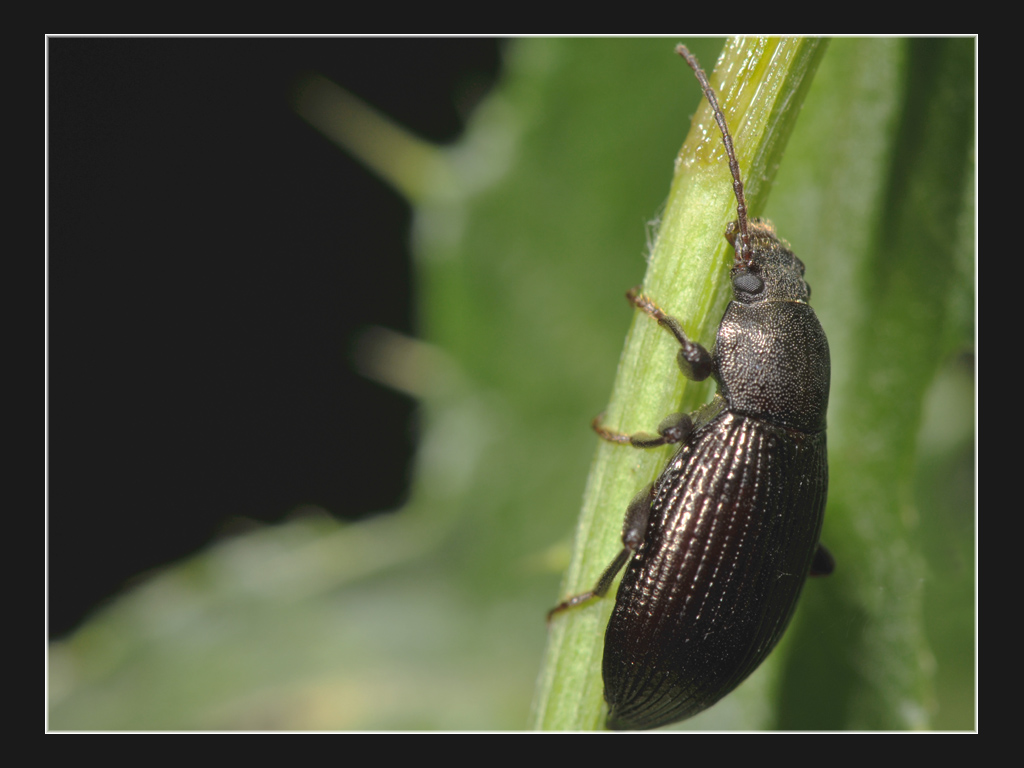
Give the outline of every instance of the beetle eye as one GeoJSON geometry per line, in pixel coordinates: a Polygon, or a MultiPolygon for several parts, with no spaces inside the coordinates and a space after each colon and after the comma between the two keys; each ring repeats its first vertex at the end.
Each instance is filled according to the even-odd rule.
{"type": "Polygon", "coordinates": [[[764,287],[764,281],[758,276],[750,272],[742,272],[733,278],[733,284],[736,291],[752,294],[756,294],[762,291],[764,287]]]}

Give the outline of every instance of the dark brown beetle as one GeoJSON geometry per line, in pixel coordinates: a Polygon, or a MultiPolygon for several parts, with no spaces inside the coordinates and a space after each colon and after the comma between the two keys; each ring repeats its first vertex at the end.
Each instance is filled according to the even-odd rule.
{"type": "Polygon", "coordinates": [[[563,601],[550,615],[607,592],[618,571],[628,562],[606,632],[603,670],[609,729],[650,729],[695,715],[720,700],[752,673],[777,643],[791,618],[807,574],[828,574],[835,564],[819,542],[827,493],[826,415],[831,378],[828,341],[812,308],[803,265],[766,220],[747,220],[742,181],[730,134],[707,76],[682,44],[676,50],[695,71],[723,135],[737,198],[737,219],[725,232],[736,253],[731,274],[734,296],[721,321],[712,354],[686,337],[678,321],[666,315],[651,299],[633,290],[628,299],[673,334],[681,345],[677,362],[686,377],[699,381],[713,375],[719,390],[712,402],[695,413],[670,415],[658,428],[658,435],[626,435],[594,423],[602,438],[643,448],[679,442],[681,446],[656,481],[634,498],[627,512],[622,535],[623,548],[592,591],[563,601]]]}

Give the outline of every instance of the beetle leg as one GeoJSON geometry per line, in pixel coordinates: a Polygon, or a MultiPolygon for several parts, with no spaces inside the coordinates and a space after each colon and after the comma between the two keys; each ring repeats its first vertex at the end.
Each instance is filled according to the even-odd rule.
{"type": "Polygon", "coordinates": [[[644,540],[653,496],[653,484],[647,486],[633,498],[627,509],[621,537],[624,546],[603,573],[592,590],[567,598],[548,612],[547,618],[549,622],[555,614],[582,604],[596,598],[606,595],[619,572],[644,540]]]}
{"type": "Polygon", "coordinates": [[[674,336],[681,346],[676,359],[680,369],[687,378],[696,381],[704,381],[712,372],[712,358],[709,352],[701,345],[690,340],[685,334],[679,321],[668,315],[649,298],[635,287],[627,291],[626,297],[631,303],[654,319],[674,336]]]}
{"type": "Polygon", "coordinates": [[[819,543],[815,551],[812,561],[810,572],[810,576],[826,576],[831,574],[834,570],[835,566],[835,562],[834,558],[831,554],[823,545],[819,543]]]}
{"type": "Polygon", "coordinates": [[[628,444],[640,448],[649,448],[682,442],[687,439],[693,430],[693,419],[689,414],[681,413],[674,413],[663,419],[658,428],[658,436],[643,432],[630,435],[606,427],[601,423],[602,415],[597,416],[592,422],[592,428],[602,439],[621,444],[628,444]]]}

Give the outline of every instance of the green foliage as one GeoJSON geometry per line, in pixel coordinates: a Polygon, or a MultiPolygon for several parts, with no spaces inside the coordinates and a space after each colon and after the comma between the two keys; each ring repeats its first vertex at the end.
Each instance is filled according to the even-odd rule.
{"type": "MultiPolygon", "coordinates": [[[[586,425],[605,408],[614,427],[651,430],[681,396],[671,340],[643,317],[632,331],[651,366],[635,378],[655,393],[608,403],[623,338],[633,315],[622,294],[644,277],[645,225],[673,190],[718,196],[717,209],[690,208],[703,235],[675,241],[703,265],[667,267],[664,291],[650,277],[645,287],[704,343],[711,339],[728,257],[722,234],[731,189],[719,163],[708,185],[673,180],[673,164],[701,98],[692,74],[673,52],[676,39],[530,39],[508,44],[504,81],[476,114],[464,141],[444,154],[449,174],[419,201],[415,232],[422,336],[432,347],[403,353],[401,367],[425,399],[414,498],[393,516],[346,527],[314,516],[238,538],[147,581],[50,651],[51,727],[86,729],[175,728],[524,729],[547,634],[543,614],[562,595],[589,584],[616,551],[624,505],[665,457],[615,446],[597,446],[598,457],[616,454],[626,473],[603,500],[604,518],[582,524],[570,582],[558,588],[575,517],[597,440],[586,425]]],[[[974,309],[974,40],[843,39],[803,49],[819,65],[803,105],[773,106],[767,118],[789,142],[747,144],[742,124],[734,126],[742,162],[760,168],[748,181],[756,211],[771,218],[806,264],[814,305],[832,344],[833,384],[829,421],[831,485],[823,538],[839,562],[835,576],[810,583],[790,632],[763,668],[728,698],[684,727],[839,729],[973,728],[974,722],[973,365],[974,309]]],[[[534,717],[544,727],[585,728],[600,724],[600,650],[607,599],[555,624],[534,717]]],[[[721,41],[685,40],[710,73],[721,41]]],[[[705,122],[712,163],[720,161],[718,129],[705,122]]]]}

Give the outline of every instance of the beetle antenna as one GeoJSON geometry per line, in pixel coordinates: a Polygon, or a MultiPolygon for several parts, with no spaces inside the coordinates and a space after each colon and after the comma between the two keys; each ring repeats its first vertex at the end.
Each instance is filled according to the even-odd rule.
{"type": "Polygon", "coordinates": [[[739,244],[736,248],[736,263],[749,263],[750,243],[747,222],[747,212],[739,166],[734,149],[733,142],[726,123],[724,115],[720,108],[715,94],[709,83],[708,78],[696,59],[682,43],[675,48],[677,53],[684,58],[695,74],[712,109],[721,132],[729,161],[729,166],[734,180],[733,184],[737,203],[737,218],[739,229],[739,244]]]}

